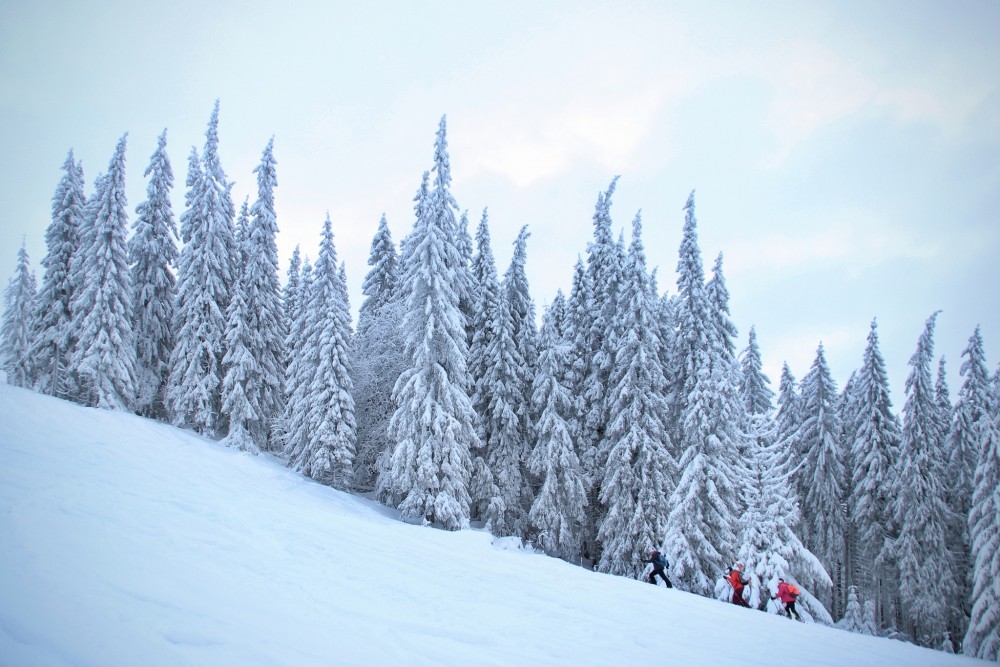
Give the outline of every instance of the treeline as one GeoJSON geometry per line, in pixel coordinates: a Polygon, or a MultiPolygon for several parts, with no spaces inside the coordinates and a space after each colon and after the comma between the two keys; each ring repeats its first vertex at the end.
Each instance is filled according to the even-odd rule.
{"type": "Polygon", "coordinates": [[[929,318],[911,360],[901,417],[894,411],[874,321],[861,365],[841,390],[832,379],[821,348],[800,383],[785,365],[776,395],[765,375],[753,328],[740,354],[720,254],[707,278],[698,243],[694,193],[686,202],[675,294],[662,292],[646,263],[640,214],[632,220],[630,241],[613,235],[611,209],[617,178],[596,198],[592,240],[573,269],[571,291],[554,295],[539,328],[525,270],[529,233],[522,228],[502,277],[494,261],[486,210],[472,233],[453,196],[444,118],[435,139],[433,162],[414,198],[414,225],[396,247],[384,215],[372,242],[356,330],[352,326],[345,275],[327,215],[314,261],[295,250],[281,286],[276,245],[276,161],[269,141],[255,170],[258,196],[235,210],[231,183],[220,164],[217,103],[201,150],[190,153],[179,233],[169,198],[174,182],[163,133],[147,169],[147,199],[137,207],[131,237],[125,192],[125,136],[88,198],[81,165],[69,153],[54,197],[41,285],[37,286],[24,248],[5,295],[2,358],[9,382],[91,406],[132,411],[208,435],[249,453],[269,452],[311,478],[340,489],[373,494],[407,520],[457,530],[476,522],[499,536],[515,535],[554,556],[612,574],[639,578],[649,547],[658,546],[671,561],[671,577],[680,590],[723,598],[721,575],[737,559],[753,574],[751,605],[767,609],[779,576],[801,586],[800,610],[807,619],[992,659],[1000,656],[1000,592],[991,577],[1000,564],[1000,374],[990,376],[978,327],[963,354],[961,387],[954,403],[932,346],[936,313],[929,318]]]}

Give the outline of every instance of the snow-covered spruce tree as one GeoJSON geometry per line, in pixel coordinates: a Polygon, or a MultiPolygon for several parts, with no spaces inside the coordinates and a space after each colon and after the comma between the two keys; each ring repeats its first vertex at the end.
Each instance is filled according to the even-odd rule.
{"type": "MultiPolygon", "coordinates": [[[[571,291],[567,304],[567,320],[566,333],[570,346],[571,365],[567,381],[575,396],[580,398],[577,403],[577,414],[571,417],[575,448],[584,474],[589,503],[596,503],[599,487],[595,487],[595,481],[598,477],[596,448],[586,427],[587,406],[583,396],[590,359],[590,341],[589,336],[593,293],[583,261],[579,256],[574,266],[571,291]]],[[[582,556],[591,561],[596,561],[597,548],[598,508],[592,504],[587,507],[581,549],[582,556]]]]}
{"type": "Polygon", "coordinates": [[[162,420],[167,418],[164,396],[173,341],[172,321],[174,309],[176,280],[173,271],[178,255],[176,242],[177,230],[169,195],[175,181],[166,149],[166,129],[161,134],[144,176],[149,178],[146,200],[137,206],[137,217],[133,225],[134,232],[128,243],[129,256],[132,266],[133,304],[133,322],[136,344],[136,410],[142,415],[162,420]]]}
{"type": "Polygon", "coordinates": [[[501,290],[505,296],[508,306],[512,323],[512,337],[525,366],[519,369],[517,381],[521,383],[522,402],[518,409],[522,412],[523,427],[526,435],[529,439],[532,428],[530,408],[532,392],[531,384],[538,359],[538,348],[535,306],[531,297],[526,273],[527,241],[530,235],[527,226],[523,226],[515,240],[511,261],[501,283],[501,290]]]}
{"type": "Polygon", "coordinates": [[[73,328],[77,339],[72,358],[72,365],[81,382],[79,399],[83,404],[108,409],[131,410],[135,399],[135,375],[136,351],[133,327],[132,289],[126,241],[128,225],[127,202],[125,192],[125,164],[126,134],[120,139],[105,175],[98,178],[93,197],[86,207],[88,233],[81,237],[81,246],[73,262],[74,281],[79,287],[72,302],[73,328]]]}
{"type": "Polygon", "coordinates": [[[886,364],[880,351],[876,323],[873,319],[861,367],[855,377],[852,401],[854,414],[849,443],[853,451],[850,479],[849,512],[856,532],[858,565],[855,577],[864,598],[875,600],[880,624],[891,620],[893,602],[897,589],[898,574],[891,553],[892,542],[897,533],[892,514],[893,499],[889,494],[899,459],[901,442],[901,425],[893,410],[886,364]]]}
{"type": "Polygon", "coordinates": [[[371,267],[363,282],[362,291],[365,296],[360,308],[357,332],[352,341],[352,368],[357,426],[357,454],[354,461],[354,486],[362,490],[373,490],[378,474],[378,465],[388,448],[388,422],[395,408],[392,398],[392,388],[405,367],[406,362],[403,352],[403,341],[399,331],[402,322],[403,302],[400,297],[399,274],[400,263],[384,214],[372,242],[368,263],[371,267]]]}
{"type": "Polygon", "coordinates": [[[31,386],[32,370],[31,344],[33,331],[31,327],[34,302],[36,295],[36,279],[30,268],[30,260],[23,242],[17,253],[17,264],[14,276],[10,280],[4,294],[3,320],[0,324],[0,359],[8,384],[27,388],[31,386]]]}
{"type": "Polygon", "coordinates": [[[210,436],[226,432],[226,423],[221,411],[222,363],[225,352],[226,314],[234,281],[233,259],[240,250],[236,247],[234,224],[235,213],[228,184],[218,159],[218,102],[209,121],[203,159],[192,149],[187,177],[186,210],[181,216],[181,237],[184,244],[178,259],[177,290],[174,318],[175,345],[171,355],[167,394],[167,402],[172,422],[210,436]]]}
{"type": "Polygon", "coordinates": [[[253,435],[255,425],[261,418],[254,403],[248,396],[248,391],[253,392],[261,374],[259,365],[252,352],[255,334],[250,327],[245,294],[248,269],[244,266],[231,292],[232,296],[227,312],[226,353],[222,363],[225,373],[222,390],[222,409],[228,417],[228,432],[223,441],[227,446],[256,455],[262,450],[253,435]]]}
{"type": "Polygon", "coordinates": [[[82,220],[85,203],[83,170],[79,163],[75,162],[71,149],[62,168],[65,172],[58,185],[52,201],[52,220],[45,234],[47,253],[41,263],[43,270],[42,283],[36,298],[34,309],[31,357],[33,366],[35,388],[44,393],[68,399],[74,391],[69,362],[74,340],[70,307],[74,292],[71,271],[72,257],[79,246],[79,230],[82,220]]]}
{"type": "Polygon", "coordinates": [[[541,486],[529,512],[529,519],[535,543],[549,554],[572,561],[579,557],[587,498],[583,472],[573,444],[572,419],[579,410],[578,401],[567,382],[570,363],[571,346],[559,330],[566,311],[565,298],[560,290],[547,312],[540,335],[541,348],[532,399],[535,411],[539,416],[537,424],[537,441],[528,461],[529,470],[541,480],[541,486]]]}
{"type": "Polygon", "coordinates": [[[492,308],[490,328],[494,333],[485,350],[485,375],[477,381],[476,399],[484,403],[483,412],[479,417],[481,441],[489,471],[500,495],[501,503],[493,503],[488,521],[493,534],[524,536],[530,497],[526,492],[525,468],[530,452],[525,411],[523,402],[526,383],[524,374],[527,366],[515,341],[512,310],[507,291],[502,288],[492,308]]]}
{"type": "Polygon", "coordinates": [[[851,478],[855,465],[852,445],[854,433],[860,420],[859,407],[856,397],[856,387],[858,380],[858,371],[852,371],[838,397],[837,410],[841,423],[840,446],[844,456],[843,462],[845,473],[845,495],[842,507],[844,518],[844,532],[842,538],[842,566],[839,574],[838,589],[843,591],[844,610],[846,608],[847,590],[856,583],[858,563],[857,552],[857,532],[850,509],[851,478]]]}
{"type": "MultiPolygon", "coordinates": [[[[955,553],[957,584],[967,590],[973,590],[973,560],[971,555],[968,517],[970,513],[974,478],[985,431],[989,424],[993,403],[983,341],[978,325],[962,353],[963,359],[959,372],[964,379],[960,388],[946,447],[949,454],[946,478],[948,485],[949,505],[956,522],[949,539],[955,553]]],[[[971,610],[968,596],[953,602],[958,611],[957,618],[953,619],[953,637],[964,636],[971,610]]]]}
{"type": "MultiPolygon", "coordinates": [[[[793,470],[787,448],[776,439],[769,381],[762,371],[756,337],[752,335],[741,366],[741,391],[747,410],[747,432],[749,437],[745,466],[752,483],[744,486],[745,508],[740,520],[740,548],[736,557],[746,564],[756,585],[752,586],[748,600],[752,607],[762,607],[776,591],[779,577],[798,585],[801,592],[798,609],[803,618],[827,624],[833,623],[829,613],[810,589],[808,582],[818,581],[824,589],[831,584],[828,574],[817,557],[803,545],[797,533],[799,516],[797,492],[791,478],[793,470]]],[[[782,611],[775,602],[769,608],[782,611]]],[[[729,596],[731,591],[719,585],[729,596]]]]}
{"type": "Polygon", "coordinates": [[[523,226],[515,242],[511,262],[501,283],[491,328],[496,332],[486,351],[487,368],[484,378],[484,393],[489,403],[482,417],[483,444],[489,469],[504,501],[500,517],[492,517],[492,529],[496,534],[524,536],[528,513],[533,499],[527,464],[532,448],[531,394],[534,369],[537,365],[537,349],[534,305],[529,295],[525,272],[527,228],[523,226]]]}
{"type": "Polygon", "coordinates": [[[799,487],[805,490],[800,500],[802,511],[802,535],[804,544],[816,554],[834,581],[834,588],[824,601],[837,618],[842,612],[847,592],[836,589],[843,567],[845,518],[842,509],[845,494],[846,474],[841,439],[841,425],[837,410],[838,392],[826,361],[823,347],[820,343],[814,363],[801,382],[802,420],[796,438],[805,454],[798,471],[799,487]]]}
{"type": "Polygon", "coordinates": [[[944,441],[946,434],[941,426],[932,379],[933,337],[937,312],[928,319],[909,364],[912,370],[906,382],[906,399],[903,409],[902,442],[891,502],[895,522],[900,531],[892,550],[899,570],[907,579],[901,582],[900,597],[903,609],[903,628],[909,631],[914,640],[924,646],[937,646],[947,628],[950,599],[957,587],[953,560],[947,546],[950,511],[946,502],[944,441]]]}
{"type": "Polygon", "coordinates": [[[838,628],[854,633],[863,634],[865,627],[863,611],[859,599],[857,587],[852,585],[848,589],[848,594],[846,608],[844,616],[837,624],[838,628]]]}
{"type": "MultiPolygon", "coordinates": [[[[802,459],[800,455],[800,446],[797,439],[802,420],[802,399],[798,388],[798,384],[786,361],[782,368],[777,401],[777,411],[775,417],[775,439],[782,452],[782,456],[788,461],[788,469],[793,470],[798,466],[802,459]]],[[[795,488],[798,499],[803,495],[804,489],[798,485],[799,475],[793,475],[789,482],[795,488]]]]}
{"type": "Polygon", "coordinates": [[[307,413],[304,432],[304,444],[288,462],[291,467],[322,483],[344,490],[351,486],[356,442],[356,425],[354,411],[353,390],[348,353],[350,346],[350,317],[334,244],[331,219],[327,214],[323,228],[318,260],[313,268],[304,347],[315,362],[305,396],[304,407],[307,413]]]}
{"type": "Polygon", "coordinates": [[[725,449],[738,446],[733,437],[734,420],[739,418],[734,405],[727,400],[729,386],[735,391],[737,384],[731,366],[724,363],[722,343],[716,339],[697,235],[693,191],[685,206],[685,222],[678,263],[678,349],[676,357],[684,371],[675,375],[686,383],[673,395],[684,397],[678,443],[680,478],[669,502],[670,512],[664,547],[671,560],[679,588],[710,596],[729,559],[734,557],[737,548],[735,531],[739,520],[738,489],[732,478],[731,456],[725,449]]]}
{"type": "Polygon", "coordinates": [[[641,237],[641,217],[637,214],[633,222],[632,238],[624,280],[621,285],[620,312],[615,316],[621,330],[619,346],[609,376],[609,410],[605,437],[610,445],[599,498],[606,511],[597,533],[602,553],[596,568],[600,571],[623,576],[640,577],[645,567],[642,561],[651,547],[659,547],[666,532],[668,506],[664,503],[675,486],[676,462],[672,459],[665,421],[667,409],[664,399],[665,379],[659,361],[660,343],[656,318],[657,302],[649,287],[645,253],[641,237]]]}
{"type": "Polygon", "coordinates": [[[976,423],[978,458],[973,480],[971,505],[968,517],[973,586],[971,600],[971,616],[963,645],[964,654],[995,661],[1000,660],[1000,591],[1000,579],[996,575],[1000,562],[1000,422],[1000,411],[994,401],[991,411],[976,423]]]}
{"type": "Polygon", "coordinates": [[[471,268],[474,281],[474,295],[472,337],[470,343],[468,369],[473,388],[471,400],[477,419],[477,432],[481,447],[471,451],[474,461],[474,470],[470,485],[472,504],[472,516],[482,521],[487,530],[496,530],[494,526],[503,521],[506,503],[487,462],[489,458],[487,424],[485,417],[491,413],[493,404],[491,366],[491,354],[495,353],[499,334],[499,323],[503,314],[501,290],[492,249],[488,221],[488,211],[484,209],[476,234],[477,249],[472,261],[471,268]]]}
{"type": "Polygon", "coordinates": [[[610,211],[611,201],[619,177],[615,176],[605,192],[599,193],[593,216],[594,239],[587,246],[586,291],[577,295],[585,299],[575,311],[580,347],[576,354],[583,363],[578,391],[583,398],[582,428],[580,434],[581,459],[590,478],[588,520],[588,533],[585,537],[584,548],[595,562],[600,558],[597,530],[603,518],[603,510],[598,497],[609,447],[604,437],[607,420],[607,395],[610,370],[617,344],[614,332],[616,307],[622,267],[618,264],[618,250],[612,235],[610,211]]]}
{"type": "Polygon", "coordinates": [[[245,307],[244,315],[248,329],[253,335],[248,341],[248,351],[253,360],[254,375],[246,389],[248,398],[256,418],[246,424],[256,445],[263,450],[279,450],[272,428],[284,408],[283,369],[285,354],[285,335],[276,239],[278,233],[274,200],[274,189],[277,185],[272,137],[262,153],[261,162],[254,170],[257,176],[258,196],[249,211],[250,217],[243,232],[244,236],[242,247],[245,263],[242,269],[241,285],[244,291],[245,307]]]}
{"type": "Polygon", "coordinates": [[[451,180],[446,138],[446,121],[442,117],[435,145],[434,187],[428,192],[422,214],[408,240],[405,281],[410,289],[403,328],[410,365],[398,379],[394,392],[397,408],[390,423],[390,441],[395,443],[390,467],[380,479],[378,496],[400,509],[403,520],[437,525],[451,531],[468,526],[470,512],[469,478],[472,465],[469,449],[480,446],[475,431],[475,414],[465,388],[469,386],[465,326],[455,285],[455,269],[460,263],[460,254],[451,235],[457,206],[449,191],[451,180]]]}
{"type": "Polygon", "coordinates": [[[286,402],[282,421],[283,453],[289,465],[294,468],[306,446],[308,437],[309,393],[315,371],[319,363],[318,351],[309,336],[311,317],[311,301],[313,290],[313,268],[307,256],[303,263],[300,279],[298,294],[299,305],[286,341],[290,354],[285,376],[286,402]]]}

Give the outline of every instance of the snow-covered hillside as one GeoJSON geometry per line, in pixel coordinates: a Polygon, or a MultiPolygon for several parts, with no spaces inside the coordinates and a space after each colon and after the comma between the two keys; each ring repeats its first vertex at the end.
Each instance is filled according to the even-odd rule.
{"type": "Polygon", "coordinates": [[[865,637],[822,626],[803,624],[645,583],[595,573],[540,555],[516,550],[478,530],[448,532],[400,523],[391,511],[375,503],[321,486],[284,468],[279,461],[242,454],[195,435],[135,416],[87,408],[0,384],[0,665],[7,667],[62,666],[143,667],[205,665],[222,667],[368,665],[767,665],[960,665],[980,662],[890,640],[865,637]]]}

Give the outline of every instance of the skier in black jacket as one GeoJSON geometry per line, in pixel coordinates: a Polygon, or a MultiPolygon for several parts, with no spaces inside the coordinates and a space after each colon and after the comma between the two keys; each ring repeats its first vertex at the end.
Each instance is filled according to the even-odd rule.
{"type": "Polygon", "coordinates": [[[645,563],[651,563],[653,567],[652,571],[648,576],[648,582],[654,585],[657,584],[655,577],[658,575],[662,578],[668,588],[672,588],[672,584],[664,572],[664,568],[669,567],[668,561],[666,560],[665,556],[655,549],[651,549],[649,559],[642,561],[645,563]]]}

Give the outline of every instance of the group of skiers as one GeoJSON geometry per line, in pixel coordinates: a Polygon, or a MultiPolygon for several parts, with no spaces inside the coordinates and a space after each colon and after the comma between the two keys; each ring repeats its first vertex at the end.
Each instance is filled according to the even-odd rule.
{"type": "MultiPolygon", "coordinates": [[[[749,608],[751,604],[744,598],[744,591],[751,581],[743,572],[744,567],[743,563],[736,563],[724,578],[725,582],[729,584],[733,591],[731,601],[735,605],[749,608]]],[[[779,576],[776,594],[771,596],[771,600],[779,600],[784,606],[785,615],[789,618],[802,619],[795,607],[800,592],[797,586],[788,582],[779,576]]],[[[657,585],[656,576],[661,577],[668,588],[673,588],[672,583],[666,575],[664,570],[670,565],[663,554],[654,548],[649,551],[649,558],[641,562],[652,564],[652,571],[648,574],[647,581],[653,585],[657,585]]]]}

